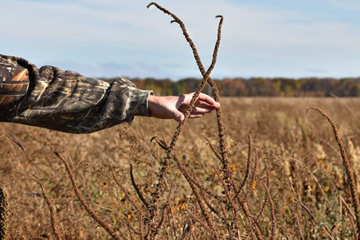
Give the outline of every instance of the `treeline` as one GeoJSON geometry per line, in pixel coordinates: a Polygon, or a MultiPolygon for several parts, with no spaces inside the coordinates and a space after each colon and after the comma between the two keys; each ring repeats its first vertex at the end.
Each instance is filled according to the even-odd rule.
{"type": "MultiPolygon", "coordinates": [[[[232,97],[248,97],[262,96],[275,97],[279,96],[290,97],[326,97],[335,95],[339,97],[355,97],[360,96],[360,78],[343,78],[339,79],[331,78],[302,78],[298,79],[284,78],[264,78],[258,77],[249,79],[241,78],[234,78],[214,79],[218,87],[221,96],[232,97]]],[[[134,82],[137,87],[141,89],[152,89],[156,95],[175,95],[194,91],[202,79],[188,78],[177,81],[173,81],[169,79],[161,79],[147,78],[143,79],[135,78],[130,80],[134,82]]],[[[211,91],[208,85],[204,90],[205,93],[210,93],[211,91]]]]}

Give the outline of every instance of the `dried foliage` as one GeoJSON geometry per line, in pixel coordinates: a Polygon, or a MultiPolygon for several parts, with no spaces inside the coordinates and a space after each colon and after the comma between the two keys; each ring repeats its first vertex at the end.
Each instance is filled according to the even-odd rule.
{"type": "Polygon", "coordinates": [[[59,239],[179,239],[357,239],[358,225],[357,175],[360,164],[360,143],[358,137],[360,133],[356,111],[348,118],[341,118],[359,104],[360,100],[325,99],[221,99],[221,109],[216,112],[216,119],[206,116],[184,127],[197,98],[207,83],[211,86],[216,100],[220,101],[217,88],[209,75],[215,65],[221,38],[222,16],[220,20],[212,62],[207,72],[183,23],[175,14],[155,3],[151,4],[172,17],[174,22],[178,24],[191,48],[203,78],[185,115],[185,120],[176,126],[174,122],[148,119],[145,125],[137,118],[132,126],[123,125],[89,135],[70,135],[33,127],[4,124],[0,125],[12,132],[0,136],[8,141],[1,141],[1,155],[3,159],[0,165],[1,181],[5,181],[10,192],[11,206],[8,234],[9,239],[52,239],[52,235],[59,239]],[[324,131],[322,119],[312,115],[306,118],[303,110],[310,105],[321,105],[340,123],[343,139],[347,139],[348,154],[333,120],[319,108],[314,108],[331,122],[340,151],[334,148],[332,132],[324,131]],[[149,142],[148,136],[154,136],[149,142]]]}
{"type": "Polygon", "coordinates": [[[223,99],[222,106],[229,114],[223,119],[229,130],[226,140],[229,154],[229,166],[238,190],[231,200],[223,175],[221,162],[214,152],[219,152],[217,129],[210,127],[217,122],[209,116],[193,122],[184,129],[172,156],[164,183],[164,192],[160,197],[156,216],[153,222],[149,222],[149,205],[156,187],[159,171],[168,147],[166,138],[176,126],[174,122],[151,119],[145,126],[139,118],[132,126],[125,125],[86,136],[76,136],[23,126],[3,124],[18,139],[20,139],[29,156],[28,160],[21,148],[3,135],[2,148],[3,159],[0,168],[2,185],[8,186],[10,205],[8,239],[21,239],[50,238],[54,232],[51,220],[52,211],[58,219],[58,228],[66,239],[106,239],[109,234],[91,217],[77,197],[67,170],[59,156],[65,159],[72,171],[77,188],[86,202],[101,219],[122,239],[165,239],[169,238],[188,239],[230,239],[234,236],[243,239],[269,239],[273,238],[310,239],[332,238],[337,239],[356,239],[356,216],[346,173],[332,131],[327,131],[324,121],[315,114],[305,115],[306,106],[319,105],[328,110],[339,124],[350,163],[357,176],[360,156],[360,142],[352,136],[360,134],[355,118],[341,118],[348,111],[341,106],[345,101],[353,110],[360,103],[358,99],[331,100],[311,99],[223,99]],[[34,179],[32,173],[36,173],[43,187],[44,193],[34,179]],[[49,216],[49,206],[44,196],[46,192],[53,205],[49,216]],[[159,132],[164,133],[156,135],[150,143],[150,135],[159,132]],[[50,143],[53,149],[44,143],[44,139],[50,143]],[[261,119],[268,119],[267,124],[261,119]]]}
{"type": "Polygon", "coordinates": [[[355,214],[356,218],[357,232],[357,238],[359,238],[360,236],[360,205],[358,195],[357,184],[355,178],[355,174],[347,155],[346,151],[345,146],[340,136],[339,131],[336,124],[330,116],[321,109],[317,107],[311,107],[308,109],[316,110],[328,120],[334,132],[335,138],[338,144],[343,162],[343,164],[346,170],[346,174],[347,174],[350,187],[351,196],[354,207],[355,214]]]}

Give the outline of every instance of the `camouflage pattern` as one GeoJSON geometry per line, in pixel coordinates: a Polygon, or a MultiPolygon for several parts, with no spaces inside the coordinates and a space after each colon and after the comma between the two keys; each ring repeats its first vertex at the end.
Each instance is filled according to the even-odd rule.
{"type": "Polygon", "coordinates": [[[70,133],[89,133],[110,127],[125,122],[131,122],[135,116],[149,116],[149,112],[147,104],[148,97],[151,91],[137,89],[133,83],[126,79],[122,78],[117,78],[114,82],[110,83],[97,79],[87,78],[75,72],[69,71],[63,71],[55,67],[49,66],[44,66],[38,69],[33,64],[22,58],[0,55],[0,121],[19,123],[42,127],[70,133]]]}

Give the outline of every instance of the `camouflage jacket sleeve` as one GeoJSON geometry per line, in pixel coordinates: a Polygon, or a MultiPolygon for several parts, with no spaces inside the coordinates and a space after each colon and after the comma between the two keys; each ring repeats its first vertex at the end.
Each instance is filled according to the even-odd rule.
{"type": "Polygon", "coordinates": [[[148,97],[151,91],[139,90],[128,80],[120,78],[111,83],[96,79],[91,78],[87,78],[77,73],[70,71],[63,71],[55,67],[49,66],[43,66],[38,70],[33,64],[22,58],[0,55],[0,121],[19,123],[42,127],[70,133],[89,133],[113,126],[123,122],[129,122],[133,120],[134,116],[149,116],[149,112],[147,104],[148,97]]]}

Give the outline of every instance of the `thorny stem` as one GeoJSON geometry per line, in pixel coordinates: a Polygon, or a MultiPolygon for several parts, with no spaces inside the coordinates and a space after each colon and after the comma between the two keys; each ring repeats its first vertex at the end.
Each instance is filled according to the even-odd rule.
{"type": "Polygon", "coordinates": [[[334,133],[335,139],[338,144],[343,162],[343,164],[345,167],[347,175],[349,179],[350,185],[351,195],[354,207],[357,229],[357,238],[360,238],[360,207],[357,189],[357,186],[355,178],[355,174],[353,170],[350,162],[347,156],[346,150],[343,142],[341,138],[340,137],[339,131],[336,124],[328,114],[318,107],[311,107],[307,109],[307,113],[311,108],[311,110],[315,110],[319,112],[320,114],[326,118],[332,127],[334,133]]]}

